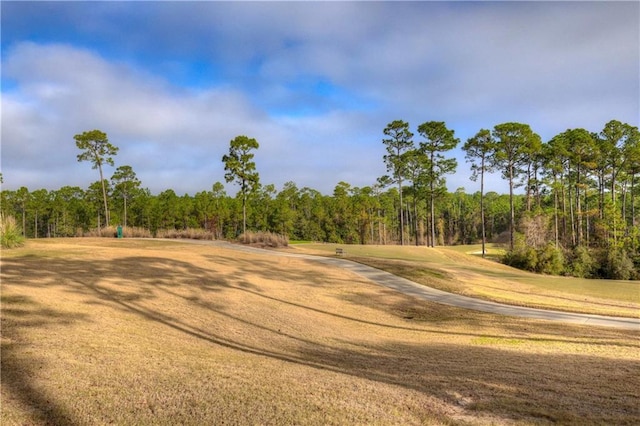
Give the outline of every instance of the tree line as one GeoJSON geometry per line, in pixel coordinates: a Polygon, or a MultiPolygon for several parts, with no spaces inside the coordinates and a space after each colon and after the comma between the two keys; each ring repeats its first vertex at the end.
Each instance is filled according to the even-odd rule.
{"type": "Polygon", "coordinates": [[[113,165],[118,150],[99,129],[74,136],[79,151],[77,161],[89,161],[101,178],[86,188],[66,186],[56,190],[2,190],[2,214],[14,216],[24,236],[32,238],[82,235],[90,230],[116,224],[145,229],[154,235],[163,230],[202,229],[217,239],[231,239],[248,230],[278,233],[292,239],[343,243],[439,245],[482,243],[483,255],[486,241],[502,241],[509,247],[504,261],[518,267],[546,273],[622,278],[638,277],[640,269],[640,225],[639,212],[640,134],[637,128],[613,119],[595,134],[584,129],[568,129],[545,142],[524,123],[505,123],[479,131],[462,145],[473,180],[480,180],[480,192],[467,194],[462,188],[450,193],[446,187],[446,175],[454,173],[460,165],[446,154],[461,143],[444,122],[427,122],[417,126],[417,139],[406,121],[394,120],[383,129],[384,161],[388,174],[362,189],[340,181],[329,196],[290,181],[278,190],[274,185],[261,183],[253,158],[259,142],[246,136],[238,136],[229,143],[229,153],[221,158],[225,168],[225,182],[238,184],[238,194],[230,196],[221,181],[194,195],[177,195],[171,188],[155,195],[143,186],[130,165],[118,166],[110,178],[103,177],[103,164],[113,165]],[[509,184],[509,194],[484,193],[484,176],[498,171],[509,184]]]}

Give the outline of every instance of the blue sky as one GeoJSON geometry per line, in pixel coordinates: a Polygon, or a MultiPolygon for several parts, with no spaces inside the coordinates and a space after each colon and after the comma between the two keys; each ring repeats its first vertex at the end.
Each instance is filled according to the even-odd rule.
{"type": "MultiPolygon", "coordinates": [[[[119,149],[115,165],[131,165],[145,187],[156,193],[171,188],[179,194],[209,190],[215,181],[225,182],[222,158],[235,135],[248,135],[261,143],[254,158],[263,184],[275,184],[278,190],[288,181],[329,194],[340,180],[358,187],[371,185],[384,173],[382,131],[391,120],[408,120],[418,145],[417,125],[427,121],[445,121],[463,143],[480,129],[511,121],[529,124],[545,141],[568,128],[582,127],[598,133],[611,118],[637,126],[640,114],[640,2],[21,2],[1,1],[2,131],[2,170],[5,189],[57,189],[68,184],[86,188],[99,177],[88,163],[77,163],[73,135],[96,128],[104,131],[119,149]]],[[[457,174],[447,176],[448,187],[477,191],[460,148],[449,153],[458,159],[457,174]]],[[[497,175],[489,178],[488,190],[505,191],[506,184],[497,175]]],[[[232,184],[226,185],[228,192],[236,193],[232,184]]]]}

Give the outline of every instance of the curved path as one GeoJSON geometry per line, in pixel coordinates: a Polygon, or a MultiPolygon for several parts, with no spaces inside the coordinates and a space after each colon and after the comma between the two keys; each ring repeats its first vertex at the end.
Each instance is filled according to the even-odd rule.
{"type": "Polygon", "coordinates": [[[451,306],[504,315],[588,325],[620,328],[640,331],[640,319],[564,312],[508,305],[469,297],[446,292],[415,283],[409,280],[372,267],[344,259],[311,255],[298,253],[290,253],[239,245],[221,241],[189,241],[213,245],[230,249],[265,255],[274,255],[304,259],[346,269],[364,277],[378,284],[418,298],[451,306]]]}

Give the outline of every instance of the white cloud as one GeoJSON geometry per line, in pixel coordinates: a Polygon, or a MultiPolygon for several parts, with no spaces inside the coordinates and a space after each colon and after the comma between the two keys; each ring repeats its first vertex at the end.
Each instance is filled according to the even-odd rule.
{"type": "MultiPolygon", "coordinates": [[[[611,118],[638,125],[640,89],[639,6],[631,2],[403,2],[253,3],[199,2],[103,3],[97,6],[81,3],[52,3],[50,15],[65,14],[57,20],[98,42],[94,48],[80,48],[68,42],[55,44],[16,43],[2,53],[3,80],[13,81],[2,93],[2,155],[5,186],[56,187],[73,184],[85,187],[98,178],[88,164],[74,164],[77,152],[72,135],[95,128],[103,129],[120,149],[116,163],[131,165],[152,192],[172,187],[179,193],[209,189],[212,182],[224,180],[221,159],[234,135],[247,134],[262,144],[255,157],[263,182],[281,184],[290,180],[329,193],[340,179],[357,186],[371,184],[384,172],[382,130],[394,118],[409,121],[413,129],[426,120],[444,120],[463,142],[479,130],[507,121],[525,122],[546,139],[572,126],[598,132],[611,118]],[[314,90],[313,81],[325,82],[331,93],[314,90]]],[[[448,177],[452,190],[461,185],[473,191],[463,153],[458,148],[458,174],[448,177]]],[[[12,4],[10,9],[28,8],[27,18],[33,14],[32,6],[12,4]]]]}
{"type": "Polygon", "coordinates": [[[3,170],[6,184],[53,189],[66,185],[86,187],[99,177],[87,164],[75,164],[77,151],[72,135],[96,128],[103,130],[120,150],[115,159],[117,165],[131,165],[145,185],[155,192],[170,188],[179,193],[206,190],[216,181],[224,181],[221,159],[233,137],[242,133],[255,138],[262,144],[256,155],[263,182],[282,184],[303,175],[307,179],[297,184],[324,190],[331,188],[344,174],[331,169],[359,168],[352,158],[363,157],[356,146],[344,146],[344,139],[355,140],[358,131],[352,114],[332,113],[326,116],[289,120],[285,117],[272,118],[252,105],[245,93],[227,88],[214,88],[198,91],[176,88],[159,78],[124,65],[109,62],[89,51],[61,45],[40,45],[25,43],[15,47],[6,60],[5,74],[15,80],[19,89],[3,95],[3,170]]]}

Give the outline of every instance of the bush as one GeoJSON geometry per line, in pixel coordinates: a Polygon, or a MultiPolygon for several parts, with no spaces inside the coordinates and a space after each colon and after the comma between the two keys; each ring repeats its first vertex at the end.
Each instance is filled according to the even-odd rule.
{"type": "Polygon", "coordinates": [[[555,247],[554,243],[550,243],[540,248],[536,249],[525,241],[525,236],[521,234],[516,234],[513,250],[507,251],[501,262],[519,269],[546,274],[557,275],[564,273],[565,267],[565,263],[564,256],[561,250],[555,247]]]}
{"type": "Polygon", "coordinates": [[[561,250],[555,247],[554,243],[548,243],[545,247],[537,251],[537,260],[536,271],[541,273],[553,275],[559,275],[563,273],[565,269],[565,265],[564,256],[561,250]]]}
{"type": "Polygon", "coordinates": [[[22,246],[24,242],[24,238],[21,233],[16,223],[15,219],[11,216],[7,216],[0,214],[0,244],[2,248],[12,248],[22,246]]]}
{"type": "Polygon", "coordinates": [[[202,240],[214,240],[217,238],[213,232],[204,229],[194,228],[187,228],[178,230],[174,229],[164,230],[158,230],[156,234],[157,239],[158,238],[189,239],[202,240]]]}
{"type": "Polygon", "coordinates": [[[585,246],[577,246],[572,252],[569,261],[569,266],[568,271],[572,276],[582,278],[589,278],[593,276],[596,268],[596,262],[591,253],[585,246]]]}
{"type": "Polygon", "coordinates": [[[502,262],[513,267],[529,271],[536,271],[538,262],[538,253],[534,248],[525,244],[524,237],[522,234],[515,234],[514,248],[512,250],[508,250],[502,258],[502,262]]]}
{"type": "Polygon", "coordinates": [[[82,233],[82,237],[103,238],[113,238],[117,231],[116,227],[109,226],[107,227],[103,227],[89,230],[82,233]]]}
{"type": "Polygon", "coordinates": [[[254,245],[262,247],[269,247],[273,248],[288,247],[288,237],[281,235],[269,232],[247,232],[242,234],[238,237],[238,241],[244,244],[254,245]]]}
{"type": "Polygon", "coordinates": [[[606,252],[606,257],[603,263],[603,272],[607,278],[622,280],[628,280],[635,276],[635,271],[634,264],[625,251],[618,249],[611,249],[606,252]]]}
{"type": "MultiPolygon", "coordinates": [[[[109,226],[98,229],[93,229],[82,233],[81,236],[86,237],[96,237],[113,238],[117,236],[117,227],[113,226],[109,226]]],[[[145,228],[131,227],[123,227],[123,238],[151,238],[152,236],[151,232],[145,228]]]]}

